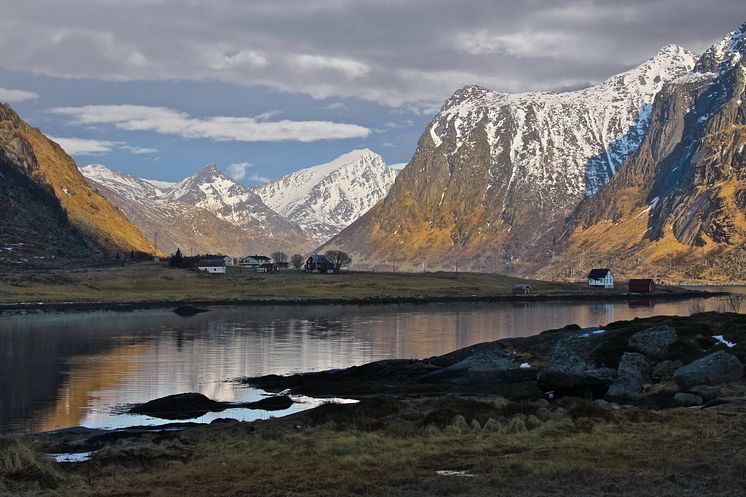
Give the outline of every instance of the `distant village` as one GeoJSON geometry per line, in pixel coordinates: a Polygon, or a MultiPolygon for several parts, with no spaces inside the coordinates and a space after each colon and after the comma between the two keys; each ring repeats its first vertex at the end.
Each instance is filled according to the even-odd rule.
{"type": "MultiPolygon", "coordinates": [[[[282,252],[274,252],[269,256],[256,254],[236,258],[224,255],[201,255],[193,257],[183,256],[178,249],[177,253],[171,256],[169,263],[172,267],[193,268],[210,274],[225,275],[231,267],[248,269],[256,272],[273,273],[285,269],[301,270],[308,273],[335,274],[348,267],[352,262],[351,258],[347,253],[337,250],[330,250],[323,254],[313,254],[305,257],[297,253],[290,257],[282,252]]],[[[592,288],[615,289],[615,281],[612,269],[608,268],[594,268],[587,274],[587,285],[592,288]]],[[[627,292],[632,293],[656,293],[656,284],[653,278],[634,278],[627,281],[627,292]]],[[[513,295],[534,295],[534,289],[530,284],[518,283],[513,286],[513,295]]]]}
{"type": "Polygon", "coordinates": [[[182,255],[180,249],[169,258],[169,265],[173,267],[191,268],[211,274],[220,275],[225,275],[230,268],[242,268],[252,270],[256,272],[274,273],[282,269],[291,269],[302,270],[309,273],[338,273],[343,269],[348,267],[351,262],[350,256],[345,252],[337,250],[330,250],[323,254],[313,254],[307,257],[297,254],[288,257],[284,252],[274,252],[270,256],[258,254],[235,258],[227,255],[200,255],[193,257],[182,255]]]}

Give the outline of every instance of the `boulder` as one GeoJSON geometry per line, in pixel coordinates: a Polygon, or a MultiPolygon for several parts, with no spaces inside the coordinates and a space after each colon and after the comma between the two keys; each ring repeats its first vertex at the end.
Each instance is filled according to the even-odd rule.
{"type": "Polygon", "coordinates": [[[743,377],[744,371],[743,366],[736,356],[723,351],[718,351],[696,360],[687,365],[680,368],[674,373],[673,378],[682,390],[689,390],[693,387],[700,385],[708,385],[713,386],[736,381],[743,377]]]}
{"type": "Polygon", "coordinates": [[[665,381],[671,379],[673,375],[676,370],[683,366],[683,363],[679,360],[665,360],[658,363],[654,366],[651,374],[652,378],[658,381],[665,381]]]}
{"type": "Polygon", "coordinates": [[[625,397],[632,394],[641,392],[646,381],[646,377],[649,370],[649,364],[645,356],[641,354],[633,352],[625,352],[621,358],[617,370],[618,376],[609,387],[606,396],[611,398],[620,397],[625,397]]]}
{"type": "Polygon", "coordinates": [[[701,397],[706,401],[712,400],[716,398],[720,395],[720,388],[716,386],[698,385],[691,388],[690,392],[697,395],[701,397]]]}
{"type": "Polygon", "coordinates": [[[546,358],[547,365],[537,376],[539,386],[545,391],[554,391],[561,395],[570,395],[600,397],[605,394],[615,375],[615,371],[598,365],[593,357],[593,351],[604,340],[605,332],[601,330],[593,329],[567,333],[556,341],[554,345],[548,352],[546,358]]]}
{"type": "Polygon", "coordinates": [[[639,376],[646,377],[650,368],[648,361],[644,355],[632,352],[625,352],[620,359],[617,371],[620,376],[624,375],[639,376]]]}
{"type": "Polygon", "coordinates": [[[624,375],[616,378],[609,387],[605,397],[614,398],[625,397],[635,393],[638,393],[642,391],[644,385],[644,381],[642,375],[624,375]]]}
{"type": "Polygon", "coordinates": [[[703,404],[703,399],[699,396],[694,394],[681,392],[674,395],[674,400],[675,404],[684,407],[697,406],[703,404]]]}
{"type": "Polygon", "coordinates": [[[642,330],[631,337],[628,342],[628,346],[633,350],[641,353],[651,358],[663,358],[668,353],[669,347],[678,340],[678,335],[675,329],[669,326],[663,325],[642,330]]]}

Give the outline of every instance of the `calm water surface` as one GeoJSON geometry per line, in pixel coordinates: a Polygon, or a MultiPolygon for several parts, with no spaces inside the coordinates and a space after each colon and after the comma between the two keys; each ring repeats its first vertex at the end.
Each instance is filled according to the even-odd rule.
{"type": "MultiPolygon", "coordinates": [[[[11,316],[0,317],[0,431],[43,431],[79,425],[94,427],[115,427],[164,422],[148,417],[121,414],[122,406],[180,392],[199,392],[220,401],[245,401],[261,399],[263,392],[227,381],[237,377],[313,371],[350,366],[386,358],[422,358],[444,353],[476,343],[508,337],[524,336],[574,323],[584,326],[604,325],[613,321],[656,315],[688,315],[694,310],[723,310],[725,301],[715,298],[675,302],[557,303],[468,303],[427,305],[226,307],[185,319],[167,310],[11,316]]],[[[196,421],[208,422],[221,416],[249,420],[270,416],[264,411],[236,409],[204,416],[196,421]]],[[[288,410],[272,413],[275,417],[318,404],[318,399],[296,398],[300,402],[288,410]]]]}

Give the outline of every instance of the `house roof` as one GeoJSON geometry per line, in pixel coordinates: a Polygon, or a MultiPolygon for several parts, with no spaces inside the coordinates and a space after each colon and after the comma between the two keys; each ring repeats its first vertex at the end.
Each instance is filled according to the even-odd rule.
{"type": "Polygon", "coordinates": [[[654,279],[630,279],[628,284],[631,285],[649,285],[650,283],[654,283],[654,279]]]}
{"type": "Polygon", "coordinates": [[[266,256],[260,255],[255,255],[251,256],[247,256],[243,258],[244,260],[251,259],[257,260],[260,261],[269,261],[272,259],[271,258],[266,256]]]}
{"type": "Polygon", "coordinates": [[[607,268],[594,268],[596,269],[592,269],[588,275],[588,279],[602,279],[606,277],[607,273],[611,273],[611,270],[607,268]]]}
{"type": "Polygon", "coordinates": [[[225,261],[222,259],[215,258],[213,259],[205,259],[199,260],[197,266],[200,267],[218,267],[225,266],[225,261]]]}
{"type": "Polygon", "coordinates": [[[312,260],[317,263],[327,263],[328,261],[325,255],[315,254],[314,254],[309,257],[309,260],[312,260]]]}
{"type": "Polygon", "coordinates": [[[513,287],[515,289],[520,289],[531,288],[530,285],[526,284],[514,284],[513,287]]]}

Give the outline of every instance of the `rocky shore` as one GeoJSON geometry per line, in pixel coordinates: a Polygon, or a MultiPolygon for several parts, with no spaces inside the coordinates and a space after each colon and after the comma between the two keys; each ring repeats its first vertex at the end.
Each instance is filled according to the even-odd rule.
{"type": "Polygon", "coordinates": [[[702,313],[687,317],[658,317],[611,323],[603,328],[581,328],[574,325],[524,338],[514,338],[478,344],[440,356],[419,360],[386,360],[346,369],[284,376],[273,375],[239,380],[245,383],[270,391],[288,390],[294,393],[362,398],[374,395],[412,396],[453,394],[498,396],[513,401],[560,398],[570,396],[649,408],[662,408],[680,406],[723,406],[746,410],[746,383],[743,378],[746,355],[746,316],[732,313],[702,313]]]}
{"type": "MultiPolygon", "coordinates": [[[[157,427],[135,427],[113,431],[77,428],[20,437],[0,437],[0,494],[29,496],[216,495],[400,496],[441,495],[529,497],[539,495],[623,496],[628,497],[698,495],[736,497],[746,486],[746,383],[743,365],[746,360],[746,314],[701,313],[688,317],[664,316],[613,323],[601,328],[567,327],[533,336],[479,344],[436,357],[420,360],[382,361],[347,369],[287,376],[268,376],[240,380],[268,390],[359,398],[359,404],[327,404],[286,417],[253,422],[219,419],[208,425],[180,423],[157,427]]],[[[190,393],[156,400],[130,409],[184,419],[187,410],[221,410],[230,406],[190,393]]],[[[269,398],[274,405],[291,400],[281,395],[269,398]]]]}

